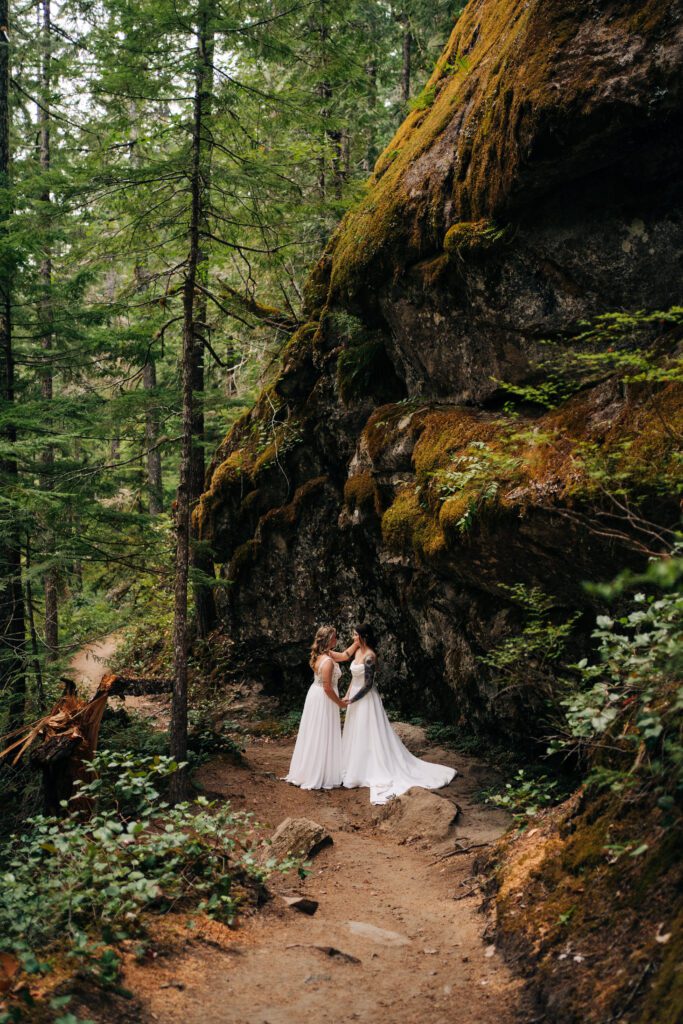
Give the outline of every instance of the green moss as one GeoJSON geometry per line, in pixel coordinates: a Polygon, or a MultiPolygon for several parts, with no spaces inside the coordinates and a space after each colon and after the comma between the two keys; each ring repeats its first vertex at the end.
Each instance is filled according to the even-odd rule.
{"type": "Polygon", "coordinates": [[[431,107],[434,102],[436,95],[436,86],[432,85],[424,88],[421,92],[410,100],[408,105],[410,110],[422,111],[431,107]]]}
{"type": "Polygon", "coordinates": [[[296,365],[301,362],[302,358],[310,352],[314,336],[319,326],[317,321],[312,321],[303,324],[293,333],[283,348],[282,353],[282,359],[283,367],[286,371],[292,364],[296,365]]]}
{"type": "Polygon", "coordinates": [[[245,570],[251,567],[257,559],[261,548],[261,541],[254,539],[250,539],[235,549],[233,556],[230,562],[227,574],[228,579],[236,579],[245,570]]]}
{"type": "Polygon", "coordinates": [[[303,509],[311,497],[323,489],[329,480],[329,476],[323,475],[308,480],[295,491],[291,502],[285,505],[271,509],[263,515],[260,521],[262,530],[270,525],[274,525],[281,529],[286,527],[289,532],[297,527],[303,509]]]}
{"type": "Polygon", "coordinates": [[[651,0],[639,6],[639,10],[631,16],[628,24],[631,32],[643,34],[649,38],[656,34],[660,28],[666,28],[668,10],[666,5],[662,5],[660,0],[651,0]]]}
{"type": "Polygon", "coordinates": [[[369,419],[364,431],[364,445],[374,465],[381,467],[383,456],[407,430],[415,440],[412,457],[417,486],[400,491],[381,521],[386,544],[393,549],[431,557],[462,542],[463,534],[478,521],[509,510],[517,515],[532,505],[549,504],[575,498],[588,499],[609,481],[617,488],[628,482],[631,495],[651,493],[648,488],[669,492],[675,488],[680,466],[677,439],[683,429],[682,387],[674,382],[657,392],[636,394],[634,388],[607,425],[601,413],[604,397],[601,392],[580,393],[562,407],[530,422],[475,414],[462,408],[412,410],[409,423],[405,423],[407,408],[401,403],[380,407],[369,419]],[[659,415],[653,415],[652,403],[656,404],[659,415]]]}
{"type": "Polygon", "coordinates": [[[304,310],[310,320],[319,319],[326,305],[329,289],[332,261],[331,256],[334,240],[334,235],[327,246],[325,251],[308,276],[303,288],[304,310]]]}
{"type": "Polygon", "coordinates": [[[228,454],[224,460],[218,464],[212,475],[208,489],[201,497],[196,508],[193,513],[193,525],[199,539],[205,541],[211,541],[213,536],[213,517],[215,512],[222,504],[225,496],[229,490],[244,474],[249,472],[253,461],[249,453],[241,449],[236,449],[228,454]]]}
{"type": "Polygon", "coordinates": [[[399,490],[392,504],[383,515],[381,525],[384,543],[391,550],[403,553],[414,553],[426,560],[435,559],[446,550],[446,540],[439,526],[420,504],[418,495],[412,487],[406,487],[399,490]]]}
{"type": "Polygon", "coordinates": [[[446,538],[451,541],[461,536],[465,529],[473,510],[477,507],[480,495],[478,489],[467,489],[446,499],[441,506],[438,512],[438,518],[439,524],[446,538]]]}
{"type": "Polygon", "coordinates": [[[475,222],[460,222],[451,226],[444,237],[443,248],[447,255],[451,258],[455,257],[464,258],[469,255],[479,255],[490,251],[496,248],[504,237],[505,231],[497,227],[487,220],[480,220],[475,222]]]}
{"type": "Polygon", "coordinates": [[[394,442],[398,434],[398,425],[407,415],[411,415],[410,430],[414,433],[420,416],[415,416],[415,407],[402,403],[390,403],[377,408],[369,418],[363,432],[364,441],[369,455],[373,462],[380,462],[382,453],[394,442]]]}
{"type": "Polygon", "coordinates": [[[661,954],[662,959],[653,981],[644,999],[642,1011],[638,1019],[638,1024],[679,1024],[683,1017],[683,910],[681,910],[673,921],[664,923],[665,930],[671,937],[667,943],[661,947],[661,954]]]}
{"type": "MultiPolygon", "coordinates": [[[[459,18],[433,74],[410,112],[378,160],[365,197],[344,219],[333,240],[328,255],[332,262],[328,302],[342,301],[370,287],[380,277],[387,281],[407,265],[413,265],[440,247],[447,229],[445,210],[453,210],[460,221],[474,224],[493,221],[509,208],[509,200],[529,178],[535,188],[538,177],[529,175],[530,162],[555,158],[548,148],[557,139],[557,159],[562,159],[570,176],[574,149],[562,153],[559,142],[573,128],[587,104],[598,103],[612,66],[608,60],[588,65],[577,56],[567,61],[568,44],[586,18],[581,5],[529,4],[524,0],[493,0],[484,4],[469,4],[459,18]],[[442,142],[457,115],[457,128],[450,131],[447,148],[453,150],[454,180],[436,173],[427,175],[428,188],[415,188],[416,162],[442,142]],[[556,67],[562,62],[562,90],[556,88],[556,67]],[[537,137],[545,142],[534,157],[537,137]]],[[[635,15],[631,4],[609,14],[609,33],[615,47],[628,45],[634,31],[657,32],[664,16],[662,5],[652,0],[635,15]]],[[[576,147],[577,159],[583,159],[580,147],[576,147]]],[[[479,238],[475,252],[486,242],[479,238]]],[[[440,151],[434,165],[444,159],[440,151]]]]}
{"type": "Polygon", "coordinates": [[[463,449],[473,441],[488,442],[496,436],[497,426],[494,422],[481,419],[466,410],[456,409],[448,411],[434,411],[427,414],[421,422],[422,429],[413,453],[413,460],[419,484],[428,483],[431,475],[437,470],[446,468],[452,461],[453,455],[463,449]]]}
{"type": "MultiPolygon", "coordinates": [[[[434,225],[438,231],[443,197],[426,195],[417,198],[403,179],[417,159],[435,142],[448,125],[458,107],[485,85],[487,61],[479,69],[479,63],[491,47],[511,34],[512,13],[522,3],[509,1],[469,13],[467,9],[460,18],[434,73],[420,95],[417,109],[412,110],[378,161],[368,194],[356,210],[347,215],[334,241],[331,294],[344,295],[362,282],[362,275],[368,265],[393,249],[405,261],[419,255],[422,239],[413,230],[421,224],[434,225]],[[468,54],[467,67],[458,58],[475,25],[481,36],[468,54]],[[410,215],[406,217],[405,207],[410,207],[410,215]]],[[[459,133],[459,147],[471,134],[471,130],[459,133]]],[[[476,116],[471,116],[467,123],[476,123],[476,116]]]]}
{"type": "Polygon", "coordinates": [[[662,831],[660,810],[654,806],[652,793],[643,792],[639,801],[625,801],[614,793],[577,792],[567,803],[537,816],[531,829],[503,839],[488,870],[494,870],[499,892],[496,897],[497,933],[500,944],[533,963],[534,988],[541,1003],[552,996],[554,1019],[595,1023],[619,1019],[628,1005],[628,1019],[643,1024],[678,1024],[683,1006],[681,959],[683,952],[683,916],[679,901],[681,869],[679,826],[662,831]],[[631,857],[631,852],[644,847],[650,852],[631,857]],[[582,956],[580,961],[566,957],[569,950],[582,956]]]}
{"type": "Polygon", "coordinates": [[[606,847],[610,841],[609,816],[599,816],[597,820],[589,824],[584,819],[580,821],[575,832],[568,840],[563,851],[561,860],[563,868],[568,872],[575,875],[598,866],[605,865],[607,860],[606,847]]]}
{"type": "Polygon", "coordinates": [[[679,829],[673,828],[664,833],[659,843],[643,858],[639,867],[638,876],[633,885],[629,887],[629,901],[636,912],[647,897],[648,891],[657,885],[659,880],[667,875],[671,869],[683,863],[683,837],[679,829]]]}
{"type": "Polygon", "coordinates": [[[392,504],[383,514],[381,525],[384,544],[392,551],[407,553],[411,551],[413,546],[413,535],[417,524],[423,515],[414,488],[407,487],[399,490],[392,504]]]}
{"type": "Polygon", "coordinates": [[[370,472],[363,472],[350,477],[346,482],[344,489],[344,501],[351,511],[358,509],[363,512],[374,512],[377,516],[382,516],[382,502],[376,482],[370,472]]]}

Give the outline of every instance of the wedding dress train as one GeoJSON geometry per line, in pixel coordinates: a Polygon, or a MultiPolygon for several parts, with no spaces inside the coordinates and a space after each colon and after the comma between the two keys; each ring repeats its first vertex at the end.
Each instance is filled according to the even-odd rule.
{"type": "MultiPolygon", "coordinates": [[[[369,787],[371,804],[382,804],[415,786],[430,789],[437,789],[450,783],[456,774],[456,769],[422,760],[410,753],[391,726],[377,690],[374,685],[367,694],[347,708],[342,740],[342,785],[348,788],[369,787]]],[[[352,662],[351,669],[353,680],[347,696],[351,698],[364,686],[365,664],[352,662]]]]}
{"type": "MultiPolygon", "coordinates": [[[[320,670],[326,659],[323,659],[308,691],[288,775],[284,780],[305,789],[330,789],[341,785],[342,766],[340,713],[339,706],[326,695],[320,670]]],[[[342,672],[336,663],[333,668],[332,683],[334,690],[338,695],[338,683],[342,672]]]]}

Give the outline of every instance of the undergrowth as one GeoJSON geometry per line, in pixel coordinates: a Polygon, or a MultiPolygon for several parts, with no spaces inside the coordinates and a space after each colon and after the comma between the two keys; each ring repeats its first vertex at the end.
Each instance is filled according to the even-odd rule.
{"type": "MultiPolygon", "coordinates": [[[[290,870],[298,861],[259,860],[258,827],[250,814],[233,811],[228,804],[215,805],[204,798],[171,806],[162,797],[167,779],[180,767],[167,756],[135,756],[125,752],[101,751],[92,761],[93,778],[78,785],[72,811],[63,819],[37,816],[27,822],[23,833],[13,835],[0,854],[0,952],[18,962],[20,974],[29,981],[47,975],[59,959],[105,986],[115,985],[119,974],[121,941],[134,938],[144,947],[148,915],[191,909],[232,926],[241,908],[261,901],[263,880],[274,870],[290,870]],[[95,811],[88,818],[82,808],[95,811]]],[[[4,1020],[22,1019],[14,1014],[4,1020]]]]}
{"type": "MultiPolygon", "coordinates": [[[[544,633],[550,662],[555,662],[556,692],[564,693],[559,702],[562,715],[547,751],[548,765],[560,758],[576,765],[581,780],[589,792],[611,791],[620,801],[648,800],[662,812],[664,828],[680,823],[683,786],[683,596],[679,587],[683,574],[683,554],[679,543],[668,557],[652,561],[643,574],[625,573],[611,583],[590,588],[618,609],[611,615],[598,615],[592,637],[596,644],[596,656],[568,665],[560,656],[574,620],[561,627],[534,627],[532,636],[542,647],[544,633]]],[[[568,794],[556,772],[554,777],[536,765],[531,771],[520,770],[501,792],[488,794],[489,801],[512,811],[517,824],[522,824],[542,808],[557,802],[568,794]]],[[[522,648],[526,631],[501,643],[487,658],[488,665],[514,666],[510,653],[522,648]]]]}

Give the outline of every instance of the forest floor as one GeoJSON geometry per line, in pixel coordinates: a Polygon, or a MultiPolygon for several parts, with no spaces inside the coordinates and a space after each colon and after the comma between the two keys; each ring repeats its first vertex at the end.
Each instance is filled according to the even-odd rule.
{"type": "MultiPolygon", "coordinates": [[[[435,795],[420,789],[384,808],[372,807],[366,790],[302,791],[279,780],[287,771],[295,737],[250,739],[241,764],[219,757],[196,771],[195,783],[209,798],[229,801],[236,810],[251,811],[269,835],[286,817],[306,817],[325,827],[334,841],[313,859],[310,873],[302,882],[296,873],[272,876],[268,888],[275,897],[233,929],[176,913],[152,920],[153,954],[138,962],[131,948],[125,959],[122,984],[133,995],[127,1006],[85,997],[79,1012],[98,1021],[155,1021],[166,1024],[284,1024],[365,1021],[375,1024],[445,1024],[462,1020],[472,1024],[517,1024],[526,1018],[521,981],[512,974],[487,936],[487,920],[472,863],[509,825],[507,814],[482,802],[481,791],[500,780],[484,762],[430,745],[420,728],[396,725],[405,742],[424,758],[457,766],[455,781],[435,795]],[[314,917],[295,911],[281,897],[302,894],[320,903],[314,917]],[[447,799],[461,808],[455,825],[449,823],[433,801],[447,799]],[[324,951],[330,948],[354,958],[357,962],[324,951]],[[474,851],[453,855],[459,844],[474,851]]],[[[96,686],[115,647],[115,637],[95,651],[83,652],[72,666],[76,675],[96,686]]],[[[237,689],[232,710],[245,723],[265,716],[260,701],[237,689]]],[[[158,721],[165,715],[156,698],[130,698],[125,704],[146,701],[136,709],[158,721]]]]}

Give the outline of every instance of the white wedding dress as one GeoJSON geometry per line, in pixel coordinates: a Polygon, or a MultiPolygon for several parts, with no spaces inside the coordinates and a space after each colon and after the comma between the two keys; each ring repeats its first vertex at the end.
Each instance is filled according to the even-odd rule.
{"type": "MultiPolygon", "coordinates": [[[[305,789],[330,789],[341,785],[342,766],[340,713],[339,706],[326,695],[320,670],[327,659],[323,658],[308,691],[288,775],[284,780],[305,789]]],[[[339,666],[334,664],[332,682],[334,690],[338,695],[338,684],[341,673],[339,666]]]]}
{"type": "MultiPolygon", "coordinates": [[[[347,709],[342,741],[342,756],[343,760],[342,785],[348,788],[369,787],[371,804],[382,804],[414,787],[437,789],[450,783],[456,774],[456,769],[418,759],[403,744],[389,722],[377,689],[373,684],[372,689],[357,702],[349,705],[347,709]]],[[[350,699],[363,687],[365,678],[365,664],[352,661],[351,665],[352,683],[347,695],[350,699]]]]}

